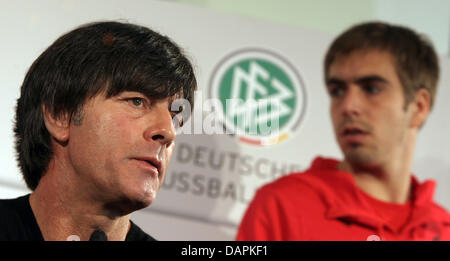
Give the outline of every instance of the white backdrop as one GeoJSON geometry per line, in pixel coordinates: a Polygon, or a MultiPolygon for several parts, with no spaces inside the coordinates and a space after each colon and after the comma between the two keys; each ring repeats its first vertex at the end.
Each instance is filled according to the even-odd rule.
{"type": "MultiPolygon", "coordinates": [[[[135,1],[131,2],[115,1],[20,1],[3,3],[0,13],[2,38],[0,52],[0,83],[4,92],[0,99],[0,121],[5,124],[0,130],[0,165],[0,198],[8,198],[23,195],[27,191],[19,173],[14,156],[12,128],[15,102],[19,95],[19,87],[28,68],[41,52],[62,34],[83,23],[108,19],[120,19],[144,25],[169,36],[182,46],[192,59],[196,69],[200,91],[197,95],[197,101],[214,96],[213,87],[214,77],[228,58],[243,50],[256,49],[265,54],[273,54],[282,61],[279,67],[292,69],[294,76],[290,79],[302,86],[296,89],[297,104],[292,108],[301,110],[302,114],[297,120],[298,124],[289,130],[285,140],[273,145],[264,146],[252,145],[229,135],[181,135],[177,137],[177,145],[165,183],[153,205],[133,214],[133,220],[149,233],[161,240],[232,240],[241,217],[255,190],[263,184],[291,170],[301,170],[309,166],[311,160],[317,155],[340,157],[340,153],[335,143],[328,113],[328,99],[322,79],[322,62],[324,53],[333,36],[287,26],[283,26],[160,1],[135,1]]],[[[444,155],[450,155],[450,123],[448,119],[450,91],[450,58],[441,58],[442,77],[434,110],[419,136],[413,170],[421,180],[432,178],[438,181],[436,198],[445,208],[450,208],[450,190],[446,188],[450,183],[450,159],[444,155]]],[[[199,117],[205,114],[198,105],[194,115],[199,117]]]]}

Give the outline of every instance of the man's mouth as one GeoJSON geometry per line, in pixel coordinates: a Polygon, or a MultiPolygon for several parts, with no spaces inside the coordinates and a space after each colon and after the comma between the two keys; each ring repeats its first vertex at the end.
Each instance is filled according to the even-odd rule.
{"type": "Polygon", "coordinates": [[[154,157],[136,157],[138,158],[133,158],[143,163],[142,165],[147,168],[158,172],[158,176],[161,171],[161,161],[158,160],[154,157]]]}
{"type": "Polygon", "coordinates": [[[357,126],[347,126],[343,128],[340,134],[341,138],[347,143],[355,144],[358,143],[358,144],[362,142],[363,140],[369,133],[363,129],[357,126]]]}
{"type": "Polygon", "coordinates": [[[344,128],[344,130],[343,130],[341,135],[345,136],[356,135],[363,134],[367,134],[367,132],[366,132],[361,129],[354,127],[350,127],[348,128],[344,128]]]}

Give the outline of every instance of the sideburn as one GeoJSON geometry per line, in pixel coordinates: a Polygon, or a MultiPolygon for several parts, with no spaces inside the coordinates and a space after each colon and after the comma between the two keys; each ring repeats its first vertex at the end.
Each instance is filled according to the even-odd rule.
{"type": "Polygon", "coordinates": [[[73,116],[73,122],[75,126],[80,126],[82,124],[83,116],[83,111],[82,106],[79,106],[75,112],[73,116]]]}

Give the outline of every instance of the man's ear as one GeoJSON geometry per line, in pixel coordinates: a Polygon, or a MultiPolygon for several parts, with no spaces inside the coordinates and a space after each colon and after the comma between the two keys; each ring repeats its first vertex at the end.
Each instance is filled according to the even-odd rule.
{"type": "Polygon", "coordinates": [[[422,88],[417,91],[416,92],[414,98],[411,102],[410,106],[412,106],[412,115],[410,125],[412,127],[420,128],[424,123],[430,111],[430,94],[426,89],[422,88]]]}
{"type": "Polygon", "coordinates": [[[45,105],[42,105],[42,108],[45,125],[48,131],[53,138],[60,143],[63,144],[67,143],[69,136],[70,117],[69,117],[65,114],[57,118],[48,110],[47,109],[45,105]]]}

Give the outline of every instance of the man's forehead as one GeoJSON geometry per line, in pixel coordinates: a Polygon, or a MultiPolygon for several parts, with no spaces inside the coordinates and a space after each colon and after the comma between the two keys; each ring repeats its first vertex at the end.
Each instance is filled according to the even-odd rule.
{"type": "Polygon", "coordinates": [[[393,56],[387,51],[372,49],[367,50],[357,50],[347,54],[338,56],[330,65],[327,77],[327,81],[330,79],[339,79],[345,81],[351,82],[364,77],[371,76],[378,76],[384,78],[388,78],[394,76],[391,74],[396,74],[393,56]]]}

